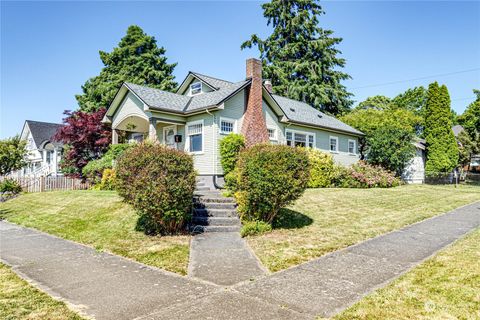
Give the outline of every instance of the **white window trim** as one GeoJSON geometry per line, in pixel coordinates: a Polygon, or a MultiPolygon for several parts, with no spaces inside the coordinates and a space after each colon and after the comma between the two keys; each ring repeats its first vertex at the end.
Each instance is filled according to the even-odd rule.
{"type": "Polygon", "coordinates": [[[200,80],[199,82],[191,83],[189,87],[190,96],[193,96],[203,93],[203,84],[200,80]],[[192,86],[194,85],[198,85],[196,84],[200,84],[200,92],[196,93],[192,93],[192,86]]]}
{"type": "Polygon", "coordinates": [[[192,121],[186,123],[185,132],[186,130],[186,140],[185,144],[187,152],[190,154],[199,155],[199,154],[203,154],[205,149],[205,141],[204,120],[202,119],[200,120],[192,121]],[[196,124],[202,124],[202,133],[201,131],[202,139],[202,151],[190,151],[190,135],[188,131],[189,126],[194,125],[196,124]]]}
{"type": "Polygon", "coordinates": [[[357,144],[356,140],[350,139],[348,139],[348,150],[347,150],[349,154],[353,155],[357,155],[357,144]],[[349,149],[350,149],[350,142],[353,142],[353,148],[354,152],[352,154],[349,149]]]}
{"type": "MultiPolygon", "coordinates": [[[[272,137],[269,136],[269,139],[272,141],[278,141],[278,129],[274,127],[267,127],[267,130],[274,130],[274,136],[272,137]]],[[[268,131],[267,132],[268,134],[268,131]]]]}
{"type": "Polygon", "coordinates": [[[237,122],[235,119],[224,117],[220,117],[219,130],[220,134],[225,135],[227,135],[231,133],[237,133],[237,122]],[[231,132],[226,132],[222,131],[222,121],[233,123],[233,131],[231,132]]]}
{"type": "Polygon", "coordinates": [[[286,140],[287,134],[287,132],[291,132],[292,134],[292,138],[294,138],[294,135],[295,133],[304,134],[306,135],[306,145],[307,147],[309,142],[308,137],[308,135],[312,135],[313,137],[313,149],[316,149],[316,136],[315,132],[307,131],[303,131],[292,129],[285,129],[285,144],[287,144],[287,138],[286,140]]]}
{"type": "Polygon", "coordinates": [[[339,138],[336,136],[329,136],[328,145],[328,150],[332,153],[339,153],[339,138]],[[331,150],[331,141],[332,139],[336,140],[336,150],[334,151],[331,150]]]}

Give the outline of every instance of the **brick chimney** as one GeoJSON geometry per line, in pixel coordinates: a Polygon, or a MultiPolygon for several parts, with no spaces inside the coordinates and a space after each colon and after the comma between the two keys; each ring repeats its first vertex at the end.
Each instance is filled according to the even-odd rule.
{"type": "Polygon", "coordinates": [[[268,142],[269,140],[266,124],[263,114],[262,105],[262,62],[257,59],[251,58],[246,61],[246,77],[252,80],[249,90],[247,90],[247,105],[242,125],[242,129],[241,131],[245,138],[245,143],[247,147],[257,144],[268,142]]]}

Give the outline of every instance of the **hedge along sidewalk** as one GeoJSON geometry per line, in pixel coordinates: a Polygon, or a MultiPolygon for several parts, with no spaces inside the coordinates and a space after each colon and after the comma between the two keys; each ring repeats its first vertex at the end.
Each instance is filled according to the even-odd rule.
{"type": "Polygon", "coordinates": [[[251,284],[238,287],[237,290],[251,296],[264,299],[273,304],[281,305],[293,310],[326,317],[332,316],[360,299],[366,294],[375,289],[386,284],[441,249],[472,230],[480,226],[480,202],[459,208],[449,213],[426,220],[407,227],[378,237],[340,251],[335,252],[310,262],[289,269],[257,281],[251,284]]]}

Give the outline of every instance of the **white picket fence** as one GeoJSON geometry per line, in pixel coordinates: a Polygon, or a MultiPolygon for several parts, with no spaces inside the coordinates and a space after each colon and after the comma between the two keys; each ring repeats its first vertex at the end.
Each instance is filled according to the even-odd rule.
{"type": "MultiPolygon", "coordinates": [[[[41,192],[50,191],[73,190],[85,190],[91,187],[90,183],[82,181],[81,179],[74,178],[70,178],[63,176],[40,176],[36,177],[29,176],[31,177],[10,177],[9,179],[15,180],[21,185],[24,192],[41,192]]],[[[0,177],[0,181],[7,178],[0,177]]]]}

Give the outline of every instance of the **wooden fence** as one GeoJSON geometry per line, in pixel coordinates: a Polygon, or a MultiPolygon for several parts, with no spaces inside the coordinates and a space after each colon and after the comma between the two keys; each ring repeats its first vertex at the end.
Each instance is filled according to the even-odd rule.
{"type": "MultiPolygon", "coordinates": [[[[37,177],[23,177],[9,178],[16,181],[21,185],[24,192],[37,192],[69,190],[85,190],[91,187],[90,183],[80,180],[82,179],[70,178],[63,176],[41,176],[37,177]]],[[[5,178],[0,178],[0,181],[4,179],[5,178]]]]}

